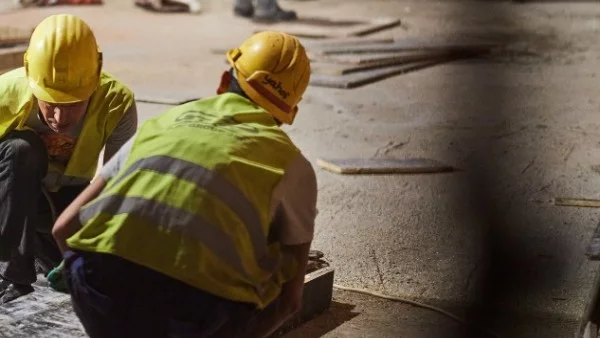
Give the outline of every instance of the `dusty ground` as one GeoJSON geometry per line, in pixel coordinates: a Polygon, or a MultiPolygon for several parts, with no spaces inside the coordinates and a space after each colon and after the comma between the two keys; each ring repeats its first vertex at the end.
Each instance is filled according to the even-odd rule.
{"type": "MultiPolygon", "coordinates": [[[[495,309],[490,326],[509,337],[568,337],[584,309],[596,265],[586,261],[583,252],[598,219],[598,210],[555,207],[551,198],[562,196],[597,198],[599,177],[589,166],[600,163],[597,71],[600,58],[600,5],[593,3],[540,3],[521,5],[505,2],[475,1],[401,1],[318,0],[312,1],[282,1],[282,6],[298,9],[302,15],[353,18],[399,15],[404,21],[403,26],[380,34],[400,38],[483,37],[509,43],[509,50],[489,59],[457,62],[414,72],[354,90],[341,90],[310,87],[295,125],[285,128],[316,167],[319,182],[319,210],[314,248],[322,250],[336,270],[336,283],[430,302],[454,308],[481,302],[495,309]],[[317,157],[430,157],[461,168],[461,172],[439,175],[352,177],[336,175],[317,168],[317,157]]],[[[95,28],[104,53],[106,69],[131,86],[138,96],[181,97],[213,95],[224,58],[209,51],[238,45],[255,27],[247,21],[232,18],[230,1],[207,1],[207,10],[201,16],[153,14],[133,8],[132,1],[106,0],[104,7],[32,9],[1,14],[0,22],[29,28],[50,13],[69,12],[81,15],[95,28]]],[[[442,317],[404,305],[337,293],[333,311],[290,335],[341,337],[445,337],[459,328],[442,317]]],[[[143,119],[158,113],[169,106],[139,104],[143,119]]]]}

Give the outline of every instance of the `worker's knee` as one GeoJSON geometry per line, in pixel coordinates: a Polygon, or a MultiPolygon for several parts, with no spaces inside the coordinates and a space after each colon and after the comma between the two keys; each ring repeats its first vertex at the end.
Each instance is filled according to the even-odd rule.
{"type": "Polygon", "coordinates": [[[44,144],[40,137],[32,131],[13,131],[6,136],[0,143],[0,161],[3,162],[13,169],[18,171],[21,175],[35,175],[39,180],[45,176],[47,169],[47,152],[44,144]]]}

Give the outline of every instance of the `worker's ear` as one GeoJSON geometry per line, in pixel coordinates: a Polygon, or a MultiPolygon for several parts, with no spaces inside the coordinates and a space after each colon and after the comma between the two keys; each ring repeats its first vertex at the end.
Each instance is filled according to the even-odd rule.
{"type": "Polygon", "coordinates": [[[217,94],[221,94],[227,92],[229,88],[229,86],[231,82],[231,73],[228,71],[226,71],[222,74],[219,86],[217,90],[217,94]]]}

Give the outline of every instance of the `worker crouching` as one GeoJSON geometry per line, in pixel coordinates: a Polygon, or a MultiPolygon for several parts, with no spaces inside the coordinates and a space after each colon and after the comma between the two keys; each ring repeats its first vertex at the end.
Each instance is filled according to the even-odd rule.
{"type": "Polygon", "coordinates": [[[75,15],[60,15],[47,16],[33,31],[24,59],[24,66],[6,73],[0,77],[0,303],[9,302],[33,291],[31,284],[36,281],[36,272],[47,273],[59,264],[62,257],[50,233],[56,217],[92,181],[103,147],[105,162],[136,132],[137,116],[133,93],[119,81],[102,71],[102,56],[93,33],[89,26],[75,15]]]}
{"type": "Polygon", "coordinates": [[[53,234],[65,257],[65,276],[76,312],[90,337],[266,337],[301,308],[305,271],[310,246],[313,236],[317,193],[315,173],[310,163],[279,126],[283,123],[292,124],[298,110],[297,106],[309,82],[310,64],[304,48],[295,37],[280,32],[263,32],[252,36],[239,47],[227,53],[232,68],[224,73],[216,96],[180,105],[144,123],[135,135],[100,172],[99,177],[68,207],[55,224],[53,234]]]}

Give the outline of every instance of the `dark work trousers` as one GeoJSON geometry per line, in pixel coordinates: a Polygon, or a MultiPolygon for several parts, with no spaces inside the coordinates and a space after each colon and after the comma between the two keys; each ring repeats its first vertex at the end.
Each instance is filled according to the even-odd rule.
{"type": "MultiPolygon", "coordinates": [[[[0,140],[0,277],[18,284],[30,284],[36,281],[35,257],[47,269],[57,265],[61,259],[60,253],[51,235],[51,229],[53,221],[48,202],[41,192],[41,181],[47,172],[48,160],[46,149],[44,144],[40,137],[32,131],[13,131],[0,140]]],[[[69,187],[50,194],[58,214],[81,192],[84,187],[69,187]]]]}
{"type": "Polygon", "coordinates": [[[253,305],[228,300],[212,295],[155,271],[113,255],[107,254],[76,251],[67,251],[65,255],[65,267],[64,274],[71,297],[74,310],[90,338],[162,338],[213,337],[226,326],[232,326],[227,332],[226,338],[244,337],[243,332],[257,313],[253,305]]]}

